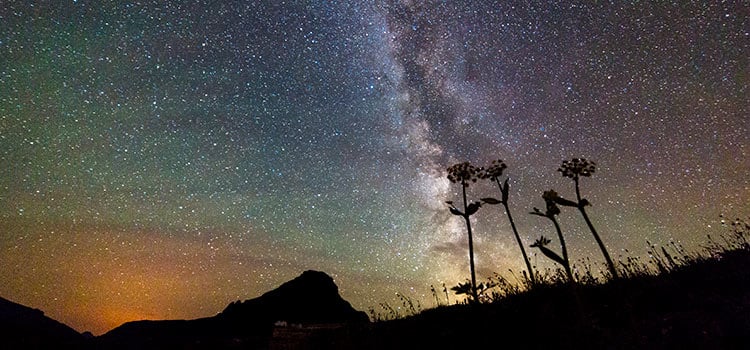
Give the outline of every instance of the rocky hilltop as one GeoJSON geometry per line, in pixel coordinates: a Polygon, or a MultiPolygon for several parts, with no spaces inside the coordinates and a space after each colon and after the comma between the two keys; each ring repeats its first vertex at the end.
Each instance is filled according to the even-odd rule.
{"type": "Polygon", "coordinates": [[[275,345],[291,345],[305,343],[315,343],[315,339],[341,339],[340,333],[351,327],[359,327],[370,322],[365,312],[355,310],[350,304],[339,295],[338,288],[331,277],[322,272],[309,270],[298,277],[254,299],[232,302],[217,316],[191,320],[138,321],[126,323],[95,339],[95,348],[120,349],[150,349],[177,348],[206,349],[245,347],[258,348],[280,347],[275,345]]]}

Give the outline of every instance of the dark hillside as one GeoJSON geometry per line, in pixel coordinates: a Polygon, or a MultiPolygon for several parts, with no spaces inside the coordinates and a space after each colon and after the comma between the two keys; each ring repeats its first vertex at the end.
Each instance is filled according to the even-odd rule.
{"type": "Polygon", "coordinates": [[[0,298],[0,349],[35,349],[58,348],[77,348],[82,346],[84,338],[81,334],[69,327],[44,315],[41,310],[31,308],[0,298]]]}
{"type": "Polygon", "coordinates": [[[0,345],[2,349],[51,349],[55,348],[108,349],[221,349],[249,348],[258,349],[377,349],[499,347],[515,344],[528,348],[603,348],[610,349],[659,348],[749,348],[750,339],[750,250],[738,249],[717,254],[710,258],[697,258],[680,265],[673,265],[658,275],[640,274],[602,284],[569,285],[565,284],[543,285],[484,304],[443,306],[403,319],[368,323],[364,314],[355,310],[338,295],[338,290],[332,279],[323,273],[310,271],[255,299],[233,303],[217,316],[193,320],[142,321],[129,322],[99,337],[88,340],[70,328],[44,316],[42,312],[0,299],[0,345]]]}
{"type": "Polygon", "coordinates": [[[474,305],[459,305],[428,310],[409,318],[376,324],[370,337],[371,348],[440,348],[486,346],[500,346],[508,344],[520,344],[532,348],[597,348],[620,349],[647,348],[745,348],[750,345],[750,258],[750,252],[743,249],[724,253],[716,258],[699,260],[674,269],[670,272],[656,276],[641,276],[600,285],[578,286],[574,289],[566,285],[543,287],[490,304],[474,305]]]}

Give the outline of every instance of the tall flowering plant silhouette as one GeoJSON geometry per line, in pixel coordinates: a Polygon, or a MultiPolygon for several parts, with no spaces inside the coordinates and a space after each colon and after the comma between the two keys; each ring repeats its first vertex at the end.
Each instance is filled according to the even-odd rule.
{"type": "Polygon", "coordinates": [[[501,193],[501,199],[492,198],[490,197],[481,199],[483,203],[492,205],[501,204],[503,205],[507,216],[525,262],[531,283],[531,285],[536,285],[536,279],[532,267],[525,250],[522,241],[518,232],[509,208],[508,200],[509,196],[509,185],[507,177],[502,185],[500,182],[500,178],[507,166],[503,161],[498,159],[491,162],[490,166],[480,172],[480,178],[489,180],[497,185],[501,193]]]}
{"type": "Polygon", "coordinates": [[[594,227],[586,212],[585,207],[591,204],[585,198],[581,198],[579,182],[581,177],[589,177],[596,172],[596,163],[583,158],[574,158],[570,161],[564,160],[557,172],[561,172],[563,177],[567,177],[573,179],[575,186],[576,196],[577,202],[569,204],[568,206],[573,206],[577,208],[581,214],[595,239],[605,259],[609,271],[613,278],[618,278],[618,273],[614,264],[601,238],[594,227]]]}
{"type": "Polygon", "coordinates": [[[553,251],[546,247],[552,241],[543,236],[535,241],[531,246],[539,249],[544,255],[563,266],[570,283],[574,282],[573,274],[571,270],[570,263],[564,238],[562,234],[560,226],[555,216],[561,213],[557,204],[566,205],[576,204],[558,196],[554,190],[544,191],[542,198],[545,200],[546,210],[543,212],[535,206],[530,214],[545,217],[553,223],[560,241],[562,257],[553,251]]]}
{"type": "Polygon", "coordinates": [[[472,230],[471,227],[470,216],[476,213],[481,206],[481,202],[476,202],[468,203],[466,190],[470,183],[476,182],[481,172],[480,168],[475,167],[468,162],[464,162],[453,165],[447,169],[448,173],[447,178],[453,183],[461,184],[463,204],[463,210],[456,207],[452,201],[447,201],[451,213],[464,218],[468,234],[469,255],[471,278],[471,286],[470,295],[473,302],[478,302],[478,296],[475,271],[472,230]]]}

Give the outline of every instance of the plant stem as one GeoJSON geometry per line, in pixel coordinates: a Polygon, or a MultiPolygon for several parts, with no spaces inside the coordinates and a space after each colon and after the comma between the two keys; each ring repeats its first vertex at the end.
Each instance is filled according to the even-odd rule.
{"type": "MultiPolygon", "coordinates": [[[[510,211],[507,201],[503,201],[503,204],[510,223],[521,252],[524,259],[532,286],[536,285],[536,281],[534,273],[519,234],[516,227],[510,211]]],[[[501,193],[503,190],[497,178],[495,180],[498,185],[501,189],[501,193]]]]}
{"type": "Polygon", "coordinates": [[[470,267],[471,275],[471,290],[473,302],[478,302],[476,283],[475,267],[474,263],[473,242],[472,231],[470,221],[470,216],[466,214],[468,210],[467,198],[466,193],[466,184],[464,179],[462,182],[464,213],[463,217],[465,220],[467,228],[468,235],[469,251],[470,267]]]}
{"type": "Polygon", "coordinates": [[[583,217],[585,221],[596,241],[604,257],[609,270],[613,278],[615,279],[619,278],[618,272],[604,244],[588,216],[583,205],[581,203],[581,199],[579,187],[579,180],[577,176],[574,179],[577,199],[578,203],[578,209],[583,217]]]}
{"type": "Polygon", "coordinates": [[[569,282],[572,283],[574,282],[572,271],[571,271],[569,259],[565,242],[564,238],[562,234],[561,229],[554,215],[548,217],[553,223],[557,232],[560,241],[562,253],[562,257],[564,261],[564,265],[565,271],[568,277],[569,282]]]}
{"type": "Polygon", "coordinates": [[[578,208],[594,237],[604,257],[611,274],[613,278],[617,279],[619,276],[615,266],[603,242],[595,229],[588,216],[583,206],[579,206],[578,208]]]}

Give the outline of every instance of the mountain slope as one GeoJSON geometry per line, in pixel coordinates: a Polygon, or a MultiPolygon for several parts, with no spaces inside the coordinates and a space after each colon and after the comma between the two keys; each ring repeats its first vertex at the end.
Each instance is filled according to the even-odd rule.
{"type": "Polygon", "coordinates": [[[369,317],[363,312],[353,309],[351,305],[338,294],[338,288],[331,277],[323,272],[308,270],[300,276],[257,298],[230,304],[218,317],[232,321],[257,321],[268,322],[283,321],[296,324],[343,323],[350,322],[367,322],[369,317]]]}
{"type": "Polygon", "coordinates": [[[0,349],[34,349],[57,348],[79,348],[84,342],[84,337],[73,329],[57,321],[45,316],[41,310],[30,308],[0,297],[0,349]]]}
{"type": "Polygon", "coordinates": [[[284,321],[290,324],[312,325],[327,324],[363,324],[369,322],[365,313],[354,309],[338,293],[338,288],[331,277],[322,272],[314,271],[305,271],[302,275],[259,297],[249,300],[231,303],[224,311],[213,317],[191,320],[137,321],[124,324],[97,338],[95,344],[97,348],[116,349],[196,348],[206,349],[244,347],[259,348],[267,348],[273,337],[274,324],[278,321],[284,321]]]}

